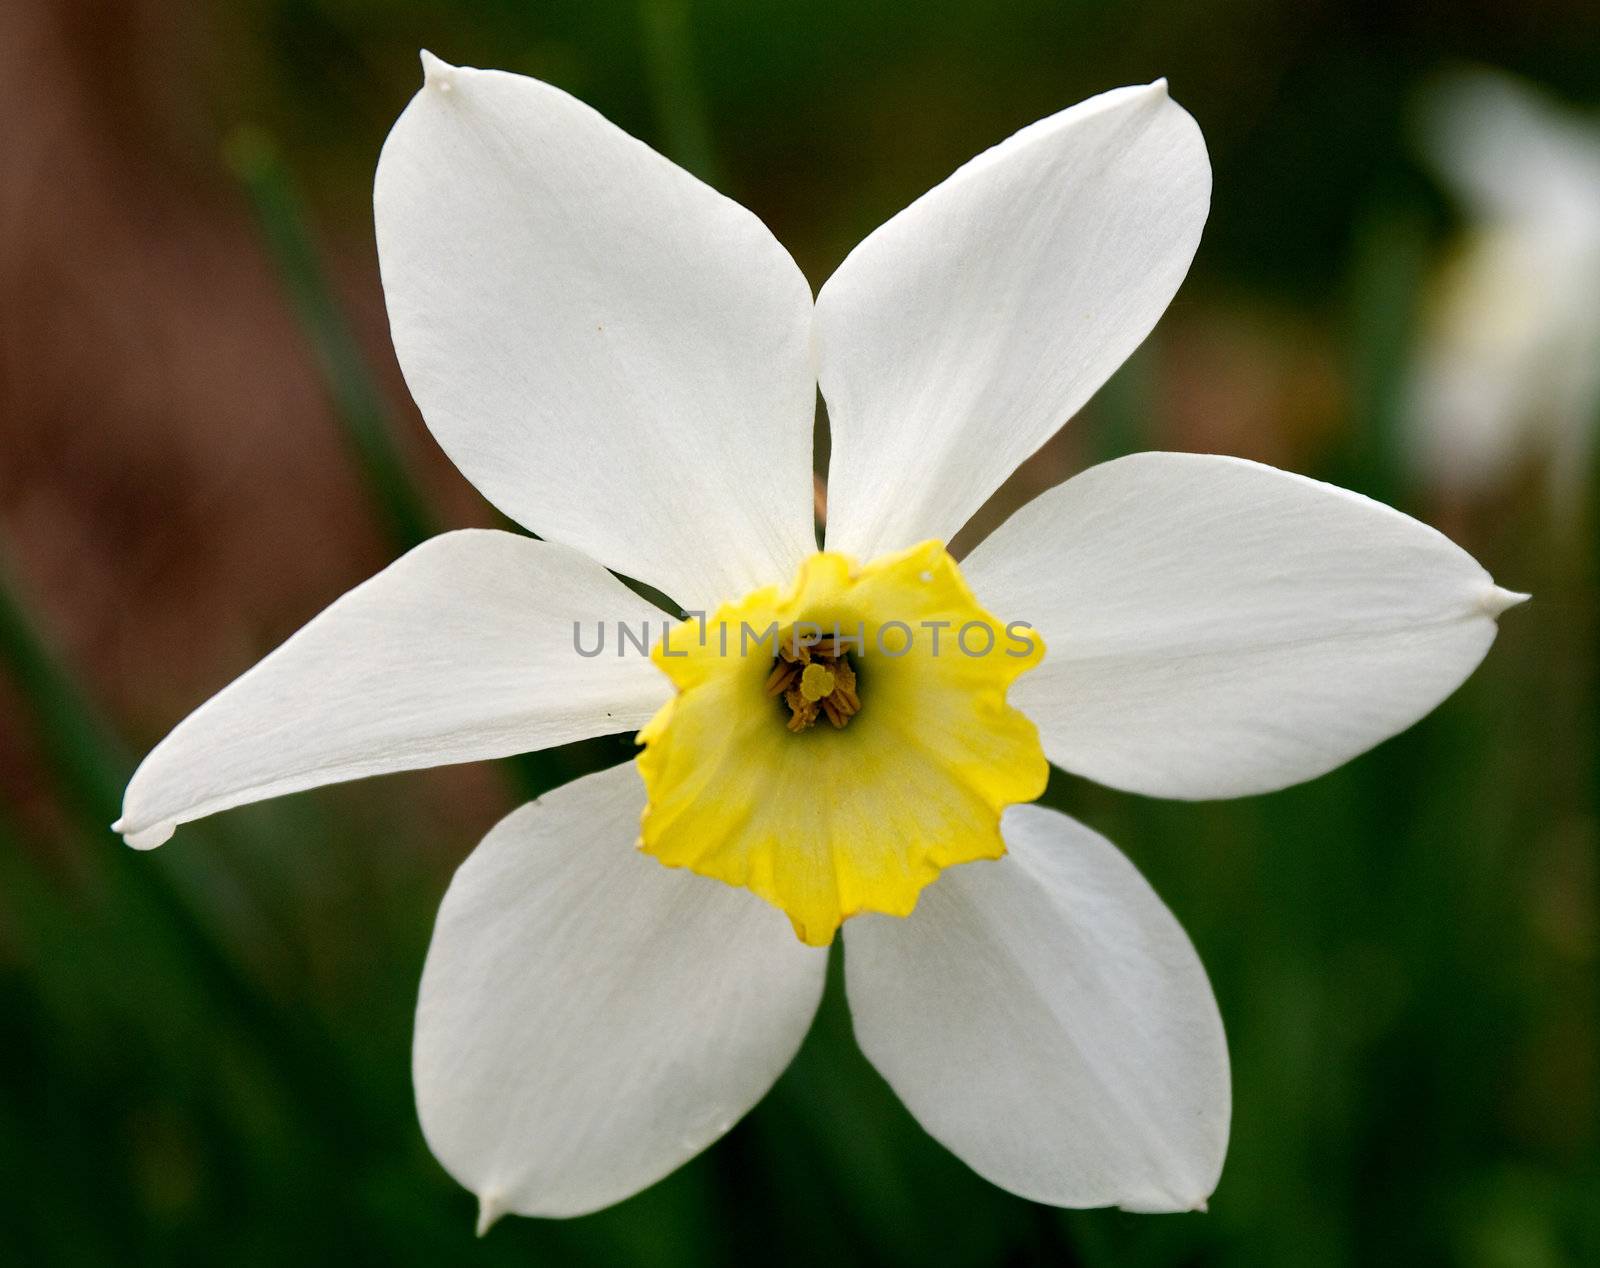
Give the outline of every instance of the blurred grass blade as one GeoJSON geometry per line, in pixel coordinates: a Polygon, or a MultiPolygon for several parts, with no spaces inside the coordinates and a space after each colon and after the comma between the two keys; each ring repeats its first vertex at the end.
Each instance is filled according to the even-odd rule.
{"type": "Polygon", "coordinates": [[[717,159],[705,104],[694,65],[689,0],[639,0],[644,56],[660,134],[661,149],[666,155],[713,187],[725,191],[724,174],[717,159]]]}
{"type": "Polygon", "coordinates": [[[389,415],[360,349],[332,293],[295,190],[270,137],[255,128],[240,128],[228,139],[224,157],[251,201],[271,260],[321,368],[341,428],[353,452],[394,546],[407,550],[433,533],[431,518],[408,475],[398,449],[389,415]]]}
{"type": "MultiPolygon", "coordinates": [[[[257,129],[241,128],[227,141],[226,160],[250,198],[272,260],[323,372],[339,423],[356,458],[392,544],[403,552],[433,534],[435,527],[400,458],[388,414],[362,354],[330,290],[295,190],[270,138],[257,129]]],[[[589,770],[614,763],[608,752],[594,757],[581,750],[526,754],[506,762],[513,785],[525,796],[533,798],[589,770]]]]}
{"type": "Polygon", "coordinates": [[[1333,479],[1390,504],[1399,501],[1407,463],[1403,432],[1408,369],[1416,334],[1420,300],[1429,257],[1429,235],[1422,215],[1396,196],[1382,198],[1357,227],[1349,270],[1346,343],[1350,389],[1350,420],[1346,451],[1338,457],[1333,479]]]}
{"type": "Polygon", "coordinates": [[[69,677],[49,653],[17,597],[6,560],[0,556],[0,664],[11,677],[33,717],[42,754],[70,811],[92,829],[106,834],[117,815],[121,789],[132,764],[69,677]]]}
{"type": "Polygon", "coordinates": [[[338,1056],[320,1033],[301,1018],[278,1007],[245,972],[220,939],[213,936],[188,898],[174,885],[167,869],[146,855],[136,855],[115,838],[108,826],[120,811],[121,791],[133,766],[125,751],[50,651],[18,597],[0,557],[0,667],[14,680],[62,799],[90,849],[97,880],[110,886],[109,902],[135,904],[150,912],[144,926],[158,932],[185,966],[263,1052],[270,1054],[300,1101],[329,1123],[360,1121],[361,1100],[351,1080],[337,1078],[338,1056]]]}
{"type": "MultiPolygon", "coordinates": [[[[1581,549],[1577,552],[1588,577],[1586,613],[1587,621],[1573,622],[1590,635],[1587,647],[1594,647],[1594,635],[1600,631],[1600,538],[1600,444],[1594,444],[1591,450],[1588,492],[1587,552],[1581,549]]],[[[1600,655],[1590,659],[1587,699],[1588,719],[1581,742],[1587,744],[1590,776],[1590,812],[1595,822],[1600,822],[1600,655]]],[[[1600,867],[1592,872],[1594,910],[1600,913],[1600,867]]],[[[1596,436],[1600,436],[1600,413],[1592,421],[1596,436]]],[[[1597,1005],[1600,1005],[1600,975],[1596,975],[1597,1005]]],[[[1597,1126],[1600,1126],[1600,1101],[1596,1102],[1597,1126]]],[[[1600,1242],[1600,1220],[1597,1220],[1596,1237],[1600,1242]]],[[[1600,347],[1593,354],[1600,359],[1600,347]]]]}

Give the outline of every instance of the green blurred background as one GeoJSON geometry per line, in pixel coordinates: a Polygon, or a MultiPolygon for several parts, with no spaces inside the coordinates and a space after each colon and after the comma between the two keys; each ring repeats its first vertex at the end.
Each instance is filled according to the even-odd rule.
{"type": "Polygon", "coordinates": [[[1463,217],[1417,150],[1415,103],[1435,73],[1468,62],[1508,68],[1575,106],[1600,101],[1600,17],[1590,0],[1423,5],[1307,0],[740,3],[736,0],[241,0],[235,2],[10,0],[0,14],[0,980],[0,1261],[20,1264],[217,1263],[1546,1265],[1600,1263],[1600,994],[1597,990],[1596,485],[1559,500],[1535,451],[1473,490],[1434,488],[1406,459],[1407,369],[1463,217]],[[1271,797],[1196,806],[1142,801],[1057,774],[1047,796],[1121,844],[1179,916],[1210,970],[1230,1036],[1236,1094],[1232,1152],[1209,1214],[1157,1217],[1044,1209],[994,1190],[924,1136],[854,1048],[837,974],[801,1057],[760,1107],[707,1154],[622,1207],[569,1223],[508,1219],[476,1242],[472,1202],[429,1157],[408,1087],[411,1012],[433,915],[452,869],[499,816],[527,795],[627,754],[625,741],[597,742],[526,762],[391,777],[232,812],[137,856],[107,832],[134,755],[323,606],[431,528],[495,521],[436,449],[406,396],[388,345],[370,226],[370,179],[385,131],[420,82],[419,46],[456,62],[529,72],[569,89],[756,210],[819,286],[855,240],[971,155],[1022,125],[1102,89],[1163,75],[1206,133],[1217,177],[1212,216],[1191,277],[1146,348],[985,510],[984,522],[1092,461],[1148,446],[1235,453],[1344,483],[1436,523],[1534,604],[1509,614],[1484,668],[1428,720],[1329,777],[1271,797]]]}

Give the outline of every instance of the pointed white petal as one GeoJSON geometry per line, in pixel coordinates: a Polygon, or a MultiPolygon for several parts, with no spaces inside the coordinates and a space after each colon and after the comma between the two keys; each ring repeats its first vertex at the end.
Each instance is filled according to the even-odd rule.
{"type": "Polygon", "coordinates": [[[1522,597],[1500,589],[1472,558],[1433,529],[1364,496],[1248,461],[1204,455],[1145,452],[1095,467],[1036,498],[978,547],[963,569],[982,602],[1005,619],[1031,622],[1047,643],[1045,662],[1015,685],[1009,699],[1038,724],[1046,753],[1057,765],[1110,786],[1157,796],[1198,799],[1266,792],[1320,775],[1417,721],[1453,691],[1480,662],[1495,635],[1495,616],[1522,597]]]}
{"type": "Polygon", "coordinates": [[[813,547],[811,466],[814,385],[809,353],[810,289],[794,263],[761,222],[560,90],[518,75],[453,67],[429,58],[426,83],[394,126],[381,155],[375,189],[377,242],[394,343],[408,383],[430,429],[461,470],[495,505],[540,535],[581,549],[609,567],[657,586],[688,607],[708,606],[789,575],[813,547]]]}
{"type": "Polygon", "coordinates": [[[1165,1211],[1201,1209],[1217,1182],[1226,1149],[1231,1105],[1226,1042],[1204,969],[1180,926],[1128,860],[1099,835],[1054,810],[1017,805],[1003,819],[1008,855],[947,870],[924,894],[910,918],[861,916],[845,925],[846,983],[855,1032],[864,1052],[926,1129],[985,1178],[1023,1197],[1060,1206],[1165,1211]]]}
{"type": "Polygon", "coordinates": [[[432,538],[335,602],[269,656],[186,718],[147,756],[130,781],[117,829],[138,849],[162,844],[177,825],[241,804],[325,784],[383,773],[495,757],[638,728],[669,694],[665,679],[644,654],[619,655],[615,624],[626,619],[636,632],[647,619],[658,636],[664,616],[593,562],[568,548],[492,530],[464,530],[432,538]],[[597,621],[607,622],[605,653],[587,659],[574,647],[576,622],[586,651],[598,645],[597,621]]]}
{"type": "Polygon", "coordinates": [[[816,322],[820,380],[832,428],[828,546],[864,558],[930,538],[949,539],[1010,473],[1078,410],[1151,330],[1187,272],[1209,207],[1210,167],[1199,129],[1158,83],[1105,93],[1031,126],[972,161],[874,232],[853,251],[818,295],[816,322]]]}
{"type": "Polygon", "coordinates": [[[750,894],[694,873],[666,868],[633,848],[645,797],[632,764],[583,778],[515,812],[498,825],[458,871],[443,902],[423,976],[414,1044],[414,1077],[422,1127],[432,1150],[454,1177],[478,1194],[487,1220],[504,1211],[551,1216],[574,1216],[618,1202],[665,1175],[717,1139],[762,1096],[796,1053],[821,995],[827,952],[800,944],[782,914],[750,894]]]}

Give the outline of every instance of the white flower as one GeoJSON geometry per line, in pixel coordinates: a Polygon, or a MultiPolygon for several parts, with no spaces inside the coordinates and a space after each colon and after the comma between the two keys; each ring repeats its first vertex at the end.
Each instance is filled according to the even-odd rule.
{"type": "Polygon", "coordinates": [[[1424,138],[1429,157],[1460,204],[1468,223],[1457,254],[1444,270],[1417,358],[1411,389],[1412,450],[1424,474],[1445,488],[1465,491],[1494,484],[1529,456],[1545,460],[1556,496],[1567,501],[1589,479],[1596,426],[1600,426],[1600,122],[1566,112],[1515,79],[1489,72],[1460,73],[1436,85],[1425,101],[1424,138]]]}
{"type": "Polygon", "coordinates": [[[490,500],[550,542],[492,531],[451,532],[423,545],[341,600],[176,728],[134,775],[118,827],[135,846],[158,845],[179,823],[257,798],[385,771],[504,755],[644,727],[641,761],[581,779],[508,816],[460,868],[443,904],[421,987],[413,1066],[423,1130],[443,1165],[480,1196],[483,1214],[575,1215],[627,1198],[714,1141],[764,1093],[800,1045],[824,984],[825,950],[843,919],[849,1001],[862,1048],[932,1134],[996,1184],[1044,1203],[1166,1210],[1202,1207],[1222,1168],[1231,1102],[1224,1033],[1203,969],[1173,916],[1111,844],[1058,812],[1029,805],[1052,762],[1121,789],[1184,799],[1260,793],[1319,775],[1418,719],[1458,685],[1485,654],[1510,595],[1438,533],[1368,499],[1244,460],[1146,453],[1096,467],[1036,499],[957,567],[941,546],[1017,465],[1079,408],[1152,327],[1185,275],[1209,205],[1209,163],[1196,125],[1159,83],[1107,93],[1038,123],[980,156],[864,240],[813,302],[801,273],[760,222],[559,90],[517,75],[453,68],[425,55],[426,83],[391,133],[376,176],[377,239],[395,343],[412,392],[442,446],[490,500]],[[905,658],[838,644],[724,653],[690,641],[752,617],[916,625],[905,658]],[[573,625],[660,620],[608,567],[717,615],[678,627],[689,656],[575,655],[573,625]],[[1018,656],[934,653],[921,620],[934,614],[996,634],[994,613],[1038,626],[1018,656]],[[828,398],[834,441],[827,552],[814,549],[810,462],[816,384],[828,398]]]}

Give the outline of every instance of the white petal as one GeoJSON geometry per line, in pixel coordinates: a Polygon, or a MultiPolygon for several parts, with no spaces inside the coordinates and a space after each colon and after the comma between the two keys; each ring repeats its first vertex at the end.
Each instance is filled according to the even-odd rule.
{"type": "Polygon", "coordinates": [[[130,782],[116,829],[139,849],[160,845],[177,825],[234,806],[320,785],[388,772],[509,755],[593,736],[634,730],[649,719],[669,693],[665,678],[647,658],[617,638],[614,623],[650,621],[657,637],[665,617],[590,560],[567,548],[493,530],[464,530],[432,538],[335,602],[271,654],[183,721],[144,760],[130,782]],[[573,626],[581,622],[583,650],[595,648],[602,619],[608,631],[603,655],[579,656],[573,626]]]}
{"type": "Polygon", "coordinates": [[[1061,1206],[1163,1211],[1200,1209],[1217,1183],[1226,1149],[1231,1104],[1226,1042],[1205,972],[1181,927],[1128,860],[1099,835],[1059,813],[1036,806],[1016,806],[1003,819],[1008,856],[946,870],[907,920],[863,915],[845,926],[846,982],[856,1036],[864,1052],[927,1130],[985,1178],[1024,1197],[1061,1206]]]}
{"type": "Polygon", "coordinates": [[[447,66],[425,54],[426,83],[397,122],[379,158],[375,195],[377,242],[394,343],[410,388],[433,434],[460,469],[500,509],[542,536],[576,547],[610,567],[655,585],[689,608],[708,606],[791,575],[799,559],[814,549],[811,462],[815,389],[809,355],[810,290],[796,265],[761,222],[559,89],[519,75],[447,66]]]}
{"type": "Polygon", "coordinates": [[[1495,616],[1522,598],[1500,589],[1471,557],[1426,525],[1360,495],[1248,461],[1206,455],[1145,453],[1096,466],[1034,500],[978,547],[963,569],[982,602],[1005,619],[1032,623],[1045,639],[1045,662],[1014,685],[1009,699],[1038,724],[1047,756],[1066,769],[1120,789],[1177,798],[1227,797],[1269,791],[1320,775],[1418,720],[1452,692],[1478,664],[1495,636],[1495,616]]]}
{"type": "Polygon", "coordinates": [[[1106,93],[1030,126],[972,161],[874,232],[854,250],[818,295],[816,324],[820,380],[832,428],[828,546],[864,558],[930,538],[948,539],[1019,464],[1075,413],[1149,333],[1187,272],[1209,207],[1210,167],[1199,129],[1158,83],[1106,93]]]}
{"type": "Polygon", "coordinates": [[[487,1218],[499,1212],[568,1217],[608,1206],[648,1186],[716,1140],[763,1095],[797,1051],[821,995],[827,953],[799,943],[781,913],[746,892],[687,871],[669,869],[633,849],[645,797],[631,763],[569,784],[503,819],[457,872],[442,906],[423,976],[414,1047],[414,1078],[423,1130],[435,1154],[455,1178],[478,1194],[487,1218]]]}

